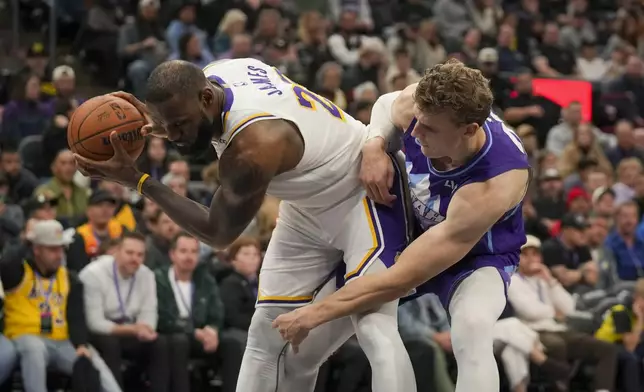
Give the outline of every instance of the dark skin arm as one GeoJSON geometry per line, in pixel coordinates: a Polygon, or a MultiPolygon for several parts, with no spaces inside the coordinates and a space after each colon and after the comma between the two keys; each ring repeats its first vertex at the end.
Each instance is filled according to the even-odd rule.
{"type": "MultiPolygon", "coordinates": [[[[142,193],[159,205],[164,212],[176,223],[194,236],[218,249],[225,248],[239,236],[251,221],[261,206],[267,189],[274,176],[294,168],[301,158],[304,146],[298,132],[290,123],[283,120],[265,120],[251,124],[235,137],[220,159],[220,186],[215,192],[210,208],[174,193],[170,188],[151,178],[146,179],[142,187],[142,193]]],[[[80,171],[91,177],[114,181],[135,189],[143,174],[136,169],[133,158],[126,153],[115,133],[109,136],[115,149],[115,156],[106,162],[97,162],[75,155],[80,171]]]]}

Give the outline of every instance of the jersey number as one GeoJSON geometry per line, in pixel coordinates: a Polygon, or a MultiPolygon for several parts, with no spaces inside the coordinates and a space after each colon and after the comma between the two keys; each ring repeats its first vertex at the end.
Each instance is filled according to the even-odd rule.
{"type": "Polygon", "coordinates": [[[343,121],[345,121],[344,113],[341,109],[329,100],[312,92],[303,86],[295,83],[289,79],[278,70],[274,68],[278,75],[283,81],[292,85],[292,89],[296,97],[298,104],[303,107],[312,110],[317,110],[316,102],[318,104],[334,117],[343,121]]]}

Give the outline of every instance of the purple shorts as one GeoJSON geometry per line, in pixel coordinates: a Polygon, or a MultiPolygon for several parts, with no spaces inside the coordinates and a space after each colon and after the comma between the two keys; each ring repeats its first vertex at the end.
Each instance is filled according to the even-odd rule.
{"type": "Polygon", "coordinates": [[[507,290],[509,286],[511,277],[518,265],[519,259],[519,251],[510,253],[489,255],[468,256],[438,275],[419,286],[413,294],[401,300],[401,304],[428,293],[433,293],[437,295],[445,309],[448,309],[450,300],[459,284],[466,278],[478,269],[486,267],[493,267],[497,269],[505,284],[505,291],[507,296],[507,290]]]}
{"type": "MultiPolygon", "coordinates": [[[[377,222],[376,226],[381,230],[375,230],[374,234],[377,238],[377,242],[382,249],[377,256],[381,263],[388,268],[394,264],[398,256],[413,239],[415,229],[411,207],[405,194],[406,190],[406,180],[404,176],[404,162],[392,158],[394,165],[394,179],[391,193],[397,197],[395,202],[391,207],[369,202],[367,203],[372,221],[377,222]]],[[[342,287],[346,281],[362,275],[365,271],[368,263],[361,263],[366,268],[347,274],[345,264],[341,263],[336,272],[337,284],[338,288],[342,287]]]]}

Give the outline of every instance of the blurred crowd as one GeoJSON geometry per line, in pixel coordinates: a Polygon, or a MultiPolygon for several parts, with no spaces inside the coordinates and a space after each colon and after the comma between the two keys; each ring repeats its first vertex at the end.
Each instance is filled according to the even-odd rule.
{"type": "MultiPolygon", "coordinates": [[[[16,53],[20,66],[0,71],[0,280],[4,288],[3,333],[0,337],[0,382],[6,391],[42,392],[53,389],[88,391],[233,391],[257,294],[257,277],[262,255],[275,224],[279,201],[269,198],[242,237],[224,252],[216,252],[184,232],[152,202],[112,182],[93,182],[78,173],[66,139],[66,128],[76,107],[86,99],[87,84],[112,90],[122,88],[145,100],[145,82],[153,67],[168,59],[182,59],[202,66],[219,59],[254,57],[263,60],[367,124],[376,97],[418,81],[425,69],[453,57],[484,72],[495,94],[495,110],[522,139],[533,166],[533,178],[523,208],[528,240],[521,252],[520,268],[508,289],[508,306],[497,326],[495,348],[505,391],[644,391],[644,107],[644,0],[238,0],[190,2],[183,0],[56,1],[59,35],[58,57],[52,59],[42,37],[16,53]]],[[[399,327],[413,363],[420,391],[453,392],[456,371],[448,315],[434,296],[426,296],[399,307],[399,327]]],[[[207,205],[218,179],[214,155],[184,158],[161,139],[150,139],[138,163],[142,170],[184,196],[207,205]]],[[[356,340],[350,340],[322,366],[315,391],[370,391],[370,367],[356,340]]],[[[23,28],[42,32],[50,2],[20,1],[23,28]]]]}

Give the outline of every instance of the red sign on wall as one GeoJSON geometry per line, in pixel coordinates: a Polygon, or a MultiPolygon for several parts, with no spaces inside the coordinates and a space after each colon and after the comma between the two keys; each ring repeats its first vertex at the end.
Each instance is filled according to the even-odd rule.
{"type": "Polygon", "coordinates": [[[539,79],[535,78],[533,81],[533,91],[535,95],[539,95],[549,99],[564,108],[573,101],[577,101],[581,104],[583,120],[590,121],[592,117],[592,87],[591,82],[575,80],[547,79],[539,79]]]}

